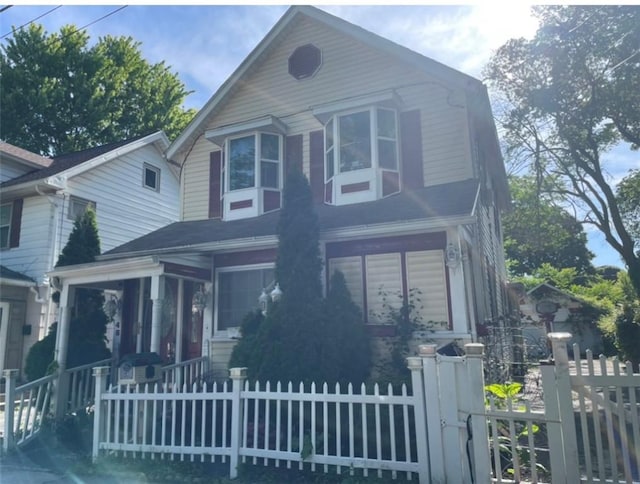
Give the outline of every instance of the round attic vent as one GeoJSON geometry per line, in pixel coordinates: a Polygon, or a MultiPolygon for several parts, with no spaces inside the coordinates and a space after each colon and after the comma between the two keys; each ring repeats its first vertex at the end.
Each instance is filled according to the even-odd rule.
{"type": "Polygon", "coordinates": [[[307,44],[296,48],[289,58],[288,61],[288,70],[290,75],[299,80],[313,76],[317,72],[321,65],[322,61],[322,57],[320,49],[311,44],[307,44]]]}

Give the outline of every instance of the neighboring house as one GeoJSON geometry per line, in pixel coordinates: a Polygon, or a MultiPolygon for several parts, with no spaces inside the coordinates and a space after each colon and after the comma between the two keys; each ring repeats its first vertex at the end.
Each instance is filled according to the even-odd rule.
{"type": "MultiPolygon", "coordinates": [[[[199,355],[210,355],[216,371],[225,370],[243,315],[257,307],[260,294],[273,288],[277,242],[276,229],[287,172],[300,168],[309,178],[319,218],[325,287],[335,269],[343,272],[354,301],[363,309],[364,319],[374,337],[382,338],[395,332],[385,319],[380,291],[392,296],[421,291],[423,321],[433,321],[435,333],[422,335],[444,345],[454,340],[475,341],[477,324],[503,316],[507,304],[500,213],[511,204],[506,177],[486,88],[480,81],[310,6],[291,7],[200,112],[167,151],[167,158],[181,167],[181,221],[115,248],[100,257],[100,263],[55,270],[65,289],[88,283],[116,289],[121,283],[122,352],[155,351],[167,360],[182,361],[199,355]]],[[[67,350],[63,340],[58,353],[61,359],[67,350]]],[[[71,297],[60,303],[71,306],[71,297]]]]}
{"type": "Polygon", "coordinates": [[[597,322],[602,313],[599,309],[587,302],[555,287],[547,283],[543,283],[523,294],[520,300],[520,308],[522,324],[522,331],[525,345],[529,357],[548,356],[549,348],[547,333],[552,332],[570,332],[573,336],[569,344],[579,343],[581,353],[590,348],[596,356],[603,351],[603,342],[601,333],[597,326],[597,322]]]}
{"type": "Polygon", "coordinates": [[[179,185],[176,167],[167,163],[163,155],[169,144],[163,132],[153,134],[56,157],[52,159],[42,157],[6,143],[0,143],[0,171],[2,178],[0,185],[0,263],[2,267],[0,282],[0,307],[2,311],[1,335],[8,334],[11,338],[0,338],[0,368],[21,368],[29,347],[47,334],[50,325],[56,318],[57,307],[51,300],[52,289],[47,273],[53,269],[71,231],[76,218],[90,205],[96,212],[102,251],[108,250],[179,219],[179,185]]]}

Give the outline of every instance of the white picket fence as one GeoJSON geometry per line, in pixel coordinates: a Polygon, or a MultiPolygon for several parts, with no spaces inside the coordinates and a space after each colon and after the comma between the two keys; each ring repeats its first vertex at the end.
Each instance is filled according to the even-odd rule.
{"type": "Polygon", "coordinates": [[[96,392],[93,459],[106,452],[127,457],[230,463],[230,476],[236,476],[239,463],[314,470],[318,472],[380,476],[386,479],[406,478],[435,483],[513,483],[517,482],[575,484],[580,483],[637,483],[640,458],[640,376],[615,361],[610,371],[602,358],[598,367],[589,353],[585,362],[576,357],[574,373],[570,374],[566,343],[570,334],[551,334],[554,360],[540,365],[543,400],[533,409],[527,401],[485,399],[481,344],[466,344],[464,357],[438,356],[435,345],[420,346],[420,356],[407,359],[412,378],[411,390],[404,388],[395,393],[389,388],[317,387],[270,385],[246,382],[244,369],[232,369],[230,383],[209,384],[201,378],[180,387],[167,381],[145,386],[106,387],[108,368],[95,368],[96,392]]]}
{"type": "Polygon", "coordinates": [[[312,469],[321,467],[324,472],[351,473],[360,468],[366,477],[373,468],[380,477],[384,473],[396,478],[398,472],[405,472],[409,478],[420,474],[422,468],[417,456],[426,454],[426,441],[415,433],[417,413],[419,418],[423,404],[419,396],[409,394],[405,385],[396,395],[389,386],[383,392],[376,384],[370,392],[363,386],[355,390],[352,385],[320,388],[278,384],[274,387],[245,381],[245,369],[231,369],[232,383],[184,385],[180,388],[166,383],[113,387],[106,392],[103,383],[107,368],[97,368],[95,372],[101,405],[96,405],[93,454],[96,458],[101,450],[126,456],[140,456],[148,458],[172,458],[214,462],[229,462],[232,477],[236,475],[239,461],[312,469]]]}

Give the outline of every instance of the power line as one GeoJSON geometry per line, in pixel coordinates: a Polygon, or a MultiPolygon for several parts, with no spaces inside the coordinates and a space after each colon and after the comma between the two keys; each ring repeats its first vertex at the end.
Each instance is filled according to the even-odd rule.
{"type": "MultiPolygon", "coordinates": [[[[0,39],[3,39],[8,36],[16,32],[33,23],[39,19],[45,16],[62,7],[62,5],[58,5],[60,6],[54,7],[55,8],[49,10],[41,15],[22,25],[16,29],[14,29],[11,31],[1,36],[0,39]]],[[[10,7],[11,6],[6,6],[8,7],[3,8],[2,12],[3,11],[10,7]]]]}
{"type": "MultiPolygon", "coordinates": [[[[63,37],[63,39],[73,34],[84,30],[100,21],[105,19],[111,16],[127,7],[127,5],[124,5],[81,27],[68,33],[68,34],[63,37]]],[[[29,22],[12,31],[8,33],[3,35],[0,39],[4,39],[4,38],[25,27],[46,15],[63,6],[61,5],[54,8],[35,18],[29,22]]]]}
{"type": "Polygon", "coordinates": [[[105,19],[114,14],[122,10],[128,6],[129,5],[124,5],[113,11],[89,23],[77,30],[77,31],[81,31],[98,22],[105,19]]]}
{"type": "Polygon", "coordinates": [[[0,13],[1,13],[7,10],[12,7],[14,6],[12,5],[7,5],[0,8],[0,13]]]}

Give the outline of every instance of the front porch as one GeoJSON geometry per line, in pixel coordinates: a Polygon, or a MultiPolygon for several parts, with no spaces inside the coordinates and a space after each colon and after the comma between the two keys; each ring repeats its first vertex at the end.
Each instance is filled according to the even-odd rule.
{"type": "MultiPolygon", "coordinates": [[[[13,369],[4,371],[5,389],[0,406],[0,453],[6,453],[12,448],[24,446],[38,435],[47,419],[58,418],[92,409],[94,405],[96,384],[92,369],[98,367],[107,368],[109,376],[103,382],[110,386],[118,387],[120,374],[114,359],[107,359],[60,371],[23,385],[17,386],[18,371],[13,369]]],[[[166,388],[181,389],[208,381],[210,377],[208,357],[199,357],[183,362],[164,365],[153,380],[166,388]]]]}

